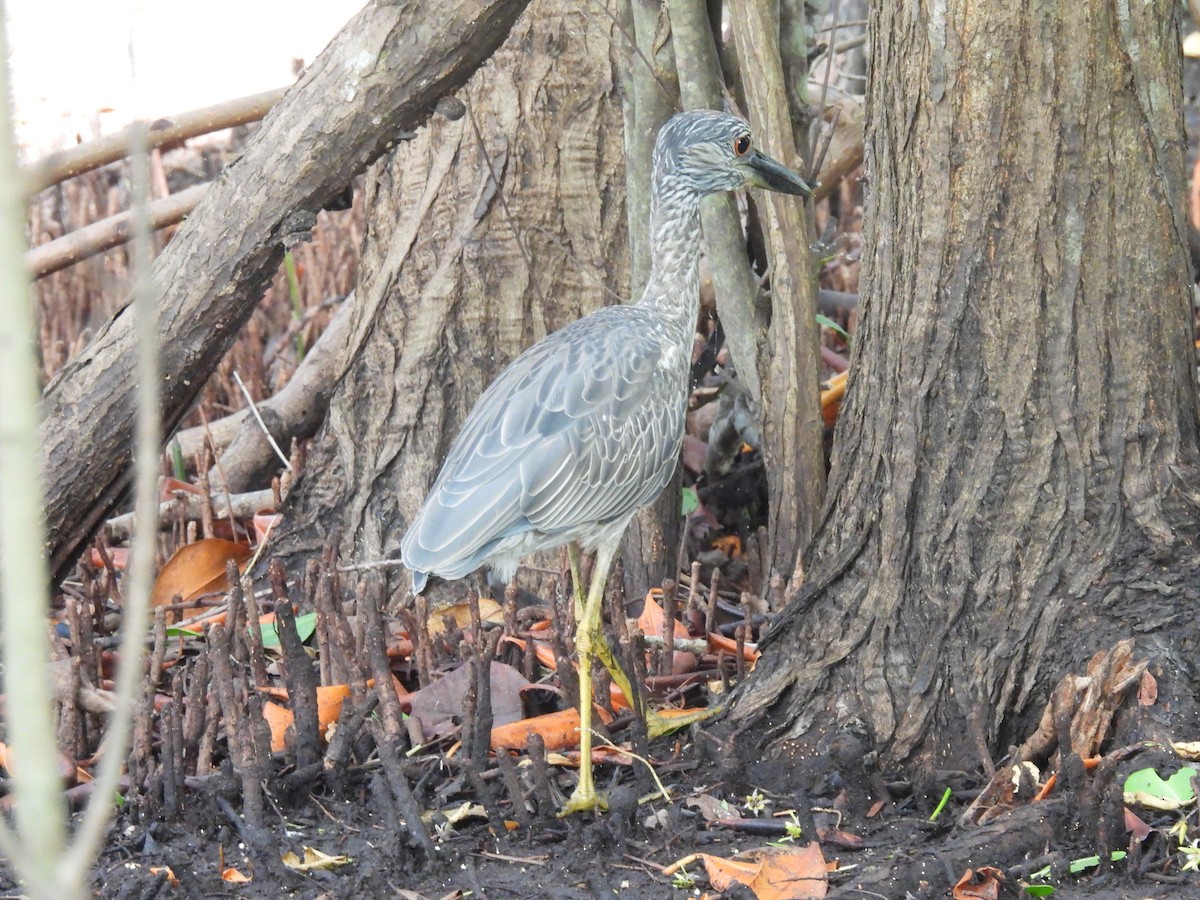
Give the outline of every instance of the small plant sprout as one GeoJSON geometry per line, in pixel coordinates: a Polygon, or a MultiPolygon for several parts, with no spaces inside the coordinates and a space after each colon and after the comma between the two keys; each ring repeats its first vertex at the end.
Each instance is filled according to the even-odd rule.
{"type": "Polygon", "coordinates": [[[672,877],[672,887],[682,890],[690,890],[696,886],[696,877],[688,871],[685,866],[674,873],[672,877]]]}
{"type": "Polygon", "coordinates": [[[791,841],[800,840],[803,836],[803,830],[795,811],[789,811],[788,818],[784,823],[786,834],[784,840],[791,841]]]}
{"type": "Polygon", "coordinates": [[[1194,838],[1188,840],[1188,828],[1186,818],[1180,818],[1167,832],[1168,836],[1175,839],[1177,846],[1177,851],[1185,858],[1180,871],[1200,871],[1200,839],[1194,838]]]}
{"type": "Polygon", "coordinates": [[[929,818],[929,822],[936,822],[946,806],[952,795],[952,788],[946,787],[940,801],[929,818]]]}
{"type": "Polygon", "coordinates": [[[1192,839],[1188,845],[1180,843],[1178,847],[1179,852],[1184,855],[1185,861],[1181,867],[1181,871],[1195,871],[1200,872],[1200,839],[1192,839]]]}
{"type": "Polygon", "coordinates": [[[764,811],[770,802],[756,787],[751,793],[744,798],[743,804],[746,810],[756,816],[760,816],[764,811]]]}

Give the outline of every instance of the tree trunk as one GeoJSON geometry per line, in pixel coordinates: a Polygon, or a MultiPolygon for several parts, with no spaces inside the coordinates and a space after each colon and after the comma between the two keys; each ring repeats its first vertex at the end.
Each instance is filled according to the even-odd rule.
{"type": "Polygon", "coordinates": [[[1193,501],[1183,489],[1197,458],[1197,411],[1186,221],[1178,5],[1122,7],[1098,0],[1041,7],[952,1],[944,11],[885,0],[872,9],[867,168],[871,172],[861,321],[850,387],[839,423],[828,503],[809,558],[814,576],[773,631],[757,671],[736,697],[729,721],[745,752],[756,754],[766,733],[773,754],[802,760],[823,753],[846,731],[865,733],[883,770],[991,767],[991,757],[1027,737],[1053,683],[1120,638],[1136,635],[1135,655],[1149,659],[1181,732],[1195,733],[1196,668],[1184,653],[1197,640],[1193,501]]]}
{"type": "MultiPolygon", "coordinates": [[[[819,399],[820,364],[815,285],[807,219],[802,206],[786,195],[766,193],[754,200],[760,212],[770,260],[770,323],[758,347],[757,364],[762,391],[763,451],[769,486],[769,540],[764,579],[778,573],[792,590],[804,582],[798,556],[812,539],[825,493],[823,429],[819,399]]],[[[731,6],[731,15],[750,119],[755,127],[758,145],[786,165],[798,167],[798,157],[779,41],[779,25],[770,3],[760,1],[731,6]]]]}
{"type": "MultiPolygon", "coordinates": [[[[167,435],[177,426],[252,311],[281,260],[286,239],[311,227],[318,210],[401,134],[427,120],[439,98],[460,86],[501,42],[527,0],[434,0],[420,3],[369,3],[332,41],[266,119],[237,162],[224,172],[155,264],[153,275],[160,288],[163,427],[167,435]]],[[[124,309],[118,311],[81,355],[59,374],[45,392],[42,435],[47,461],[46,539],[56,581],[63,577],[129,486],[133,422],[134,326],[124,309]]]]}
{"type": "MultiPolygon", "coordinates": [[[[605,304],[627,296],[628,264],[621,102],[615,90],[614,46],[621,44],[611,16],[586,14],[563,0],[537,0],[514,27],[506,43],[460,94],[467,112],[454,122],[437,117],[368,173],[369,220],[350,335],[356,359],[331,401],[331,412],[311,451],[307,468],[289,500],[288,524],[278,536],[280,553],[307,556],[338,531],[343,559],[362,562],[396,555],[405,528],[418,509],[468,411],[494,377],[525,348],[552,331],[605,304]]],[[[388,574],[392,590],[408,588],[408,575],[397,567],[388,574]]]]}

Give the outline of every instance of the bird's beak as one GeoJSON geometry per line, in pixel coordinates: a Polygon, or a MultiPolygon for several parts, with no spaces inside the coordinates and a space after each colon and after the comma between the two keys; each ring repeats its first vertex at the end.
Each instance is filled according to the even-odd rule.
{"type": "Polygon", "coordinates": [[[792,195],[812,196],[813,186],[794,172],[768,156],[753,151],[745,161],[747,185],[792,195]]]}

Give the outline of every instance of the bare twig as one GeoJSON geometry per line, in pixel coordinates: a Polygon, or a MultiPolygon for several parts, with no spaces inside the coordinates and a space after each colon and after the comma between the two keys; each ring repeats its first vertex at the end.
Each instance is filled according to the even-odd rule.
{"type": "MultiPolygon", "coordinates": [[[[261,119],[284,94],[287,88],[279,88],[157,120],[147,131],[142,125],[143,141],[148,150],[261,119]]],[[[21,173],[25,188],[31,195],[52,185],[123,158],[129,154],[134,132],[134,125],[121,131],[84,144],[53,153],[24,168],[21,173]]]]}
{"type": "MultiPolygon", "coordinates": [[[[125,211],[100,220],[28,251],[24,256],[25,265],[35,278],[41,278],[129,241],[133,230],[134,211],[125,211]]],[[[151,230],[161,229],[182,221],[198,205],[209,184],[199,184],[145,204],[145,217],[151,230]]]]}
{"type": "Polygon", "coordinates": [[[291,464],[271,434],[258,410],[256,403],[245,386],[237,371],[233,371],[233,378],[241,391],[248,405],[249,410],[260,427],[263,434],[277,456],[286,468],[291,471],[291,464]]]}

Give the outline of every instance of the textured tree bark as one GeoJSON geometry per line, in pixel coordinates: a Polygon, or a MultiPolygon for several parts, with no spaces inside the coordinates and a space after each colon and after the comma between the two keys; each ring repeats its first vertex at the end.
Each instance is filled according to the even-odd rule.
{"type": "Polygon", "coordinates": [[[755,675],[738,694],[728,721],[746,753],[757,754],[765,733],[776,756],[811,761],[847,731],[865,734],[884,770],[991,765],[985,756],[1027,737],[1050,688],[1065,671],[1082,672],[1090,654],[1134,633],[1139,656],[1149,657],[1176,726],[1195,731],[1196,669],[1186,656],[1197,640],[1195,502],[1183,486],[1197,464],[1197,412],[1185,198],[1178,7],[1167,4],[1126,7],[1096,0],[1036,8],[951,1],[944,10],[885,0],[872,7],[867,160],[871,175],[861,323],[849,390],[839,423],[830,496],[811,556],[813,578],[774,631],[755,675]]]}
{"type": "MultiPolygon", "coordinates": [[[[367,178],[369,219],[350,338],[355,360],[331,400],[329,416],[310,451],[307,469],[290,496],[287,523],[277,537],[281,554],[306,557],[339,531],[343,559],[365,562],[396,554],[403,531],[415,513],[470,408],[501,369],[538,338],[601,306],[627,297],[628,267],[622,110],[615,86],[620,41],[612,17],[579,11],[566,0],[537,0],[514,27],[506,43],[460,95],[467,113],[455,122],[436,118],[372,169],[367,178]]],[[[408,588],[408,574],[399,568],[387,571],[391,590],[408,588]]]]}
{"type": "MultiPolygon", "coordinates": [[[[763,450],[769,489],[769,541],[766,577],[777,572],[793,590],[804,581],[800,557],[811,541],[824,499],[825,483],[823,428],[819,403],[820,356],[816,312],[816,289],[805,208],[792,197],[765,192],[754,199],[760,211],[770,253],[770,318],[755,359],[762,391],[763,450]]],[[[758,0],[730,6],[749,116],[755,128],[758,145],[786,165],[800,168],[778,40],[779,25],[769,3],[758,0]]]]}
{"type": "MultiPolygon", "coordinates": [[[[352,19],[269,115],[238,161],[221,176],[153,267],[160,288],[164,430],[168,435],[187,412],[205,381],[253,309],[282,256],[284,238],[309,228],[317,210],[400,136],[427,119],[438,99],[460,86],[502,41],[527,0],[434,0],[418,3],[370,3],[352,19]]],[[[106,325],[80,357],[65,368],[45,392],[42,437],[46,448],[48,549],[56,581],[64,574],[129,486],[134,380],[133,325],[124,308],[106,325]]]]}

